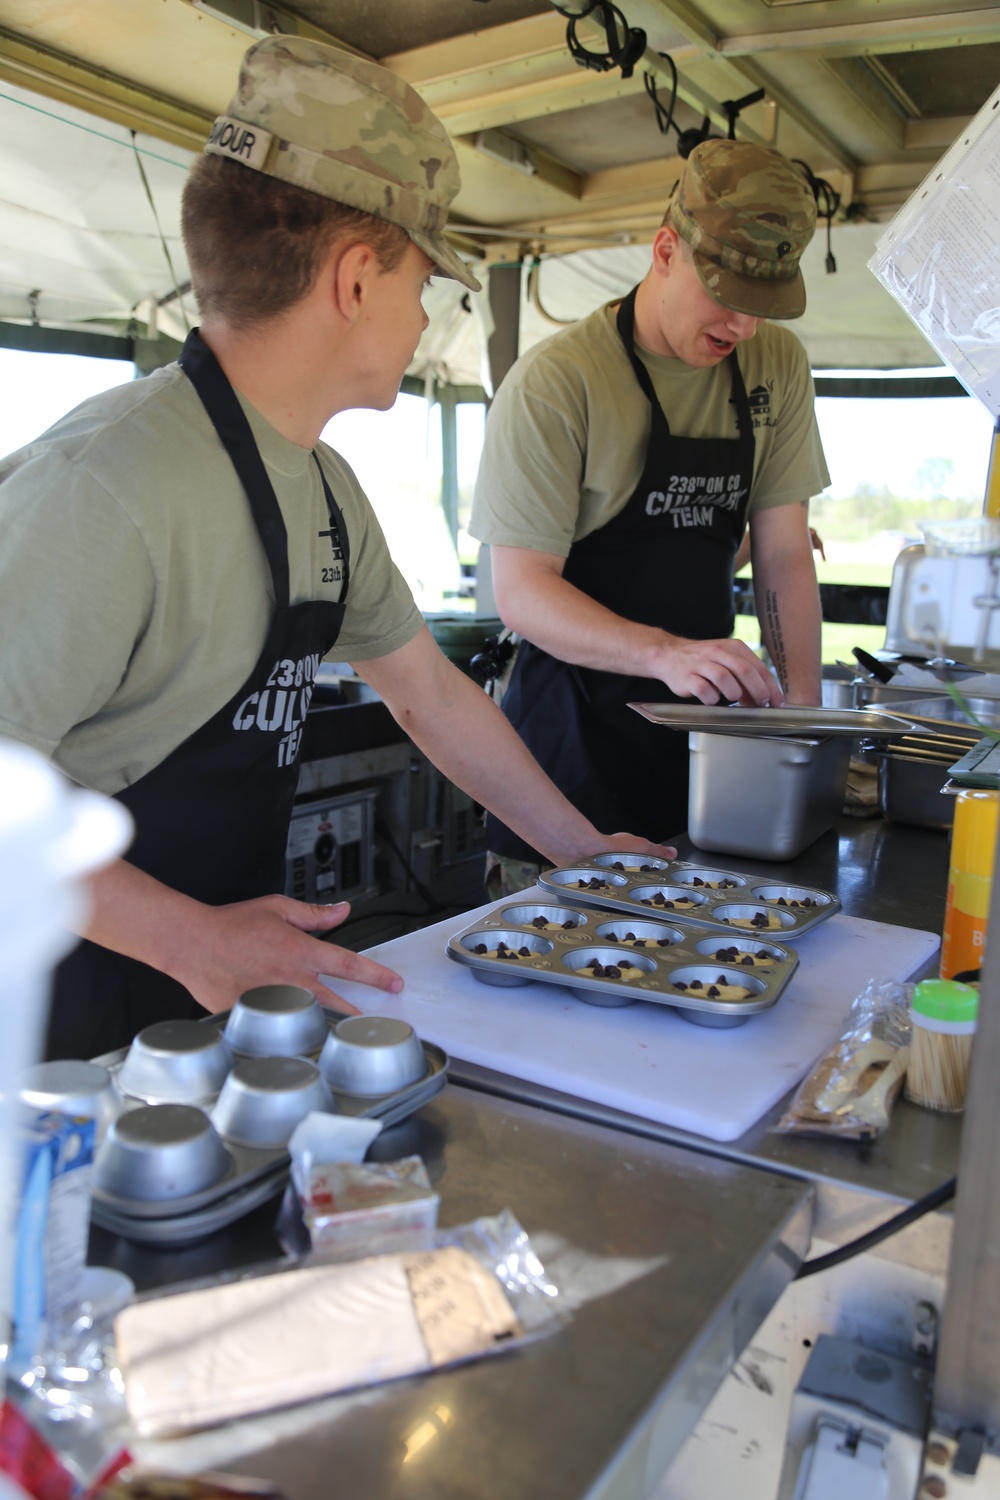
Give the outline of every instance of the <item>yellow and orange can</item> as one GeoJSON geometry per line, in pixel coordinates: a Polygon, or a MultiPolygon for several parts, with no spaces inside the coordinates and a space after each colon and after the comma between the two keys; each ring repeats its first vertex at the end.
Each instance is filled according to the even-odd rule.
{"type": "Polygon", "coordinates": [[[990,898],[1000,812],[1000,791],[966,788],[957,793],[941,954],[940,978],[947,979],[981,968],[985,951],[990,898]]]}

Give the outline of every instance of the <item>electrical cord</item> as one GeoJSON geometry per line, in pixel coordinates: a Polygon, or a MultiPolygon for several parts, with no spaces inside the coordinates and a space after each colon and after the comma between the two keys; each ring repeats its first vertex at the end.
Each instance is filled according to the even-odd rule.
{"type": "Polygon", "coordinates": [[[832,275],[837,269],[836,261],[832,251],[832,218],[839,209],[841,197],[827,180],[816,176],[804,160],[793,158],[792,162],[803,170],[816,201],[818,218],[826,218],[827,253],[825,262],[827,273],[832,275]]]}
{"type": "Polygon", "coordinates": [[[578,65],[599,72],[607,72],[619,66],[624,79],[630,78],[638,61],[646,49],[647,38],[644,30],[630,26],[619,8],[610,0],[575,0],[569,4],[559,4],[551,0],[557,12],[567,18],[566,41],[568,49],[578,65]],[[588,18],[601,21],[605,32],[606,49],[602,52],[587,49],[576,35],[577,22],[588,18]]]}
{"type": "Polygon", "coordinates": [[[953,1176],[939,1186],[881,1225],[852,1241],[828,1253],[802,1263],[794,1280],[798,1280],[828,1270],[864,1252],[907,1227],[911,1223],[942,1205],[955,1194],[958,1179],[953,1176]]]}
{"type": "Polygon", "coordinates": [[[666,136],[671,128],[677,129],[673,118],[677,99],[679,78],[676,66],[671,56],[665,53],[658,54],[669,66],[671,74],[671,92],[669,105],[665,108],[659,98],[655,75],[649,71],[644,72],[643,78],[645,91],[652,104],[660,133],[666,136]]]}

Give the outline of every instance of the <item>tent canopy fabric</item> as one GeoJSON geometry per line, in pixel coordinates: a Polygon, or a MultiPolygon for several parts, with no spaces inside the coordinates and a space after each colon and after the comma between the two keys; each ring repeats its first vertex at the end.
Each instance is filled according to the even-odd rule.
{"type": "MultiPolygon", "coordinates": [[[[197,307],[187,287],[188,269],[180,234],[180,198],[192,153],[104,120],[6,83],[0,92],[0,321],[56,329],[120,332],[131,325],[180,340],[197,320],[197,307]]],[[[835,275],[825,272],[825,233],[819,231],[802,262],[809,296],[806,315],[793,325],[816,369],[925,369],[941,361],[867,267],[880,226],[860,223],[834,226],[835,275]]],[[[527,264],[522,273],[520,350],[627,291],[649,268],[649,247],[631,245],[542,256],[530,276],[527,264]]],[[[435,282],[426,303],[431,321],[408,373],[441,383],[488,386],[485,351],[492,328],[488,292],[471,295],[455,282],[435,282]]]]}

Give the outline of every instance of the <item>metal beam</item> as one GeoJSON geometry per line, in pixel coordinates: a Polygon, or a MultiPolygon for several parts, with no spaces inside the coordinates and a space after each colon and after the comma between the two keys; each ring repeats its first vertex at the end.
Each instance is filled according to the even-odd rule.
{"type": "MultiPolygon", "coordinates": [[[[732,81],[730,88],[733,96],[762,86],[784,115],[796,123],[839,166],[851,170],[857,164],[840,142],[823,126],[800,100],[732,45],[738,39],[708,26],[703,17],[684,0],[640,0],[635,16],[636,23],[645,25],[653,41],[645,57],[656,58],[655,47],[663,45],[656,35],[656,21],[680,33],[701,52],[701,63],[712,62],[723,65],[732,81]]],[[[705,111],[721,122],[725,119],[718,107],[718,100],[731,96],[714,87],[712,108],[705,111]]],[[[742,124],[741,133],[744,139],[763,140],[742,124]]],[[[687,84],[692,82],[691,74],[698,67],[695,59],[687,67],[687,84]]]]}
{"type": "Polygon", "coordinates": [[[0,347],[25,352],[51,354],[64,354],[95,358],[104,358],[133,363],[145,374],[175,360],[182,344],[163,334],[154,339],[123,334],[118,335],[79,329],[64,329],[50,326],[22,324],[0,321],[0,347]]]}
{"type": "MultiPolygon", "coordinates": [[[[553,12],[381,58],[382,64],[409,82],[455,135],[466,135],[634,94],[642,90],[641,76],[624,81],[618,73],[599,74],[576,65],[565,44],[565,20],[553,12]]],[[[701,49],[687,47],[672,55],[678,64],[697,59],[701,49]]],[[[662,59],[655,59],[658,72],[663,70],[662,59]]]]}
{"type": "Polygon", "coordinates": [[[214,117],[160,96],[118,77],[31,42],[5,29],[0,29],[0,78],[48,97],[189,150],[201,151],[214,117]]]}
{"type": "Polygon", "coordinates": [[[1000,40],[1000,6],[991,5],[978,9],[949,14],[896,16],[832,26],[798,26],[781,30],[726,35],[720,39],[717,50],[723,56],[731,58],[768,53],[799,51],[821,52],[826,57],[937,49],[970,44],[982,44],[1000,40]]]}
{"type": "Polygon", "coordinates": [[[490,269],[488,290],[490,307],[494,322],[494,331],[488,342],[488,356],[492,386],[495,392],[506,374],[517,358],[519,349],[521,282],[520,256],[517,263],[495,266],[490,269]]]}
{"type": "Polygon", "coordinates": [[[904,144],[906,151],[925,150],[934,153],[935,159],[940,152],[949,148],[970,123],[972,116],[953,117],[907,121],[904,128],[904,144]]]}

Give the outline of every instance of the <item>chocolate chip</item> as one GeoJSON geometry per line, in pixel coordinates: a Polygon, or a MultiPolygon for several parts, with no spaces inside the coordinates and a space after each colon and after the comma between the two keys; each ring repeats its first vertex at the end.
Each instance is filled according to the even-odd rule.
{"type": "Polygon", "coordinates": [[[531,950],[526,946],[522,946],[518,951],[518,955],[525,957],[531,957],[531,950]]]}
{"type": "Polygon", "coordinates": [[[620,871],[624,871],[625,867],[621,861],[614,861],[610,868],[620,871]]]}
{"type": "Polygon", "coordinates": [[[477,954],[485,954],[489,951],[487,945],[484,943],[478,943],[473,950],[477,954]]]}
{"type": "Polygon", "coordinates": [[[707,998],[719,998],[719,991],[715,985],[710,985],[707,991],[707,998]]]}
{"type": "Polygon", "coordinates": [[[616,933],[613,932],[606,935],[608,941],[615,942],[619,941],[616,933]]]}
{"type": "Polygon", "coordinates": [[[575,929],[578,924],[575,920],[571,920],[565,920],[562,925],[562,929],[565,930],[575,929]]]}
{"type": "Polygon", "coordinates": [[[707,883],[702,879],[700,877],[694,876],[691,883],[695,886],[702,886],[707,883]]]}
{"type": "Polygon", "coordinates": [[[605,973],[605,969],[600,962],[595,960],[592,966],[592,970],[594,977],[603,977],[605,973]]]}
{"type": "Polygon", "coordinates": [[[744,966],[754,967],[754,957],[750,954],[745,954],[739,959],[739,963],[744,966]]]}
{"type": "Polygon", "coordinates": [[[605,977],[616,978],[621,977],[621,968],[617,965],[613,964],[607,966],[604,970],[605,977]]]}
{"type": "Polygon", "coordinates": [[[547,919],[543,916],[539,915],[532,919],[531,925],[539,929],[544,929],[547,925],[547,919]]]}
{"type": "Polygon", "coordinates": [[[662,947],[667,947],[671,945],[672,940],[667,938],[661,938],[657,940],[657,946],[662,947]]]}
{"type": "Polygon", "coordinates": [[[677,981],[673,987],[678,991],[683,992],[687,990],[688,986],[685,982],[681,981],[677,981]]]}

